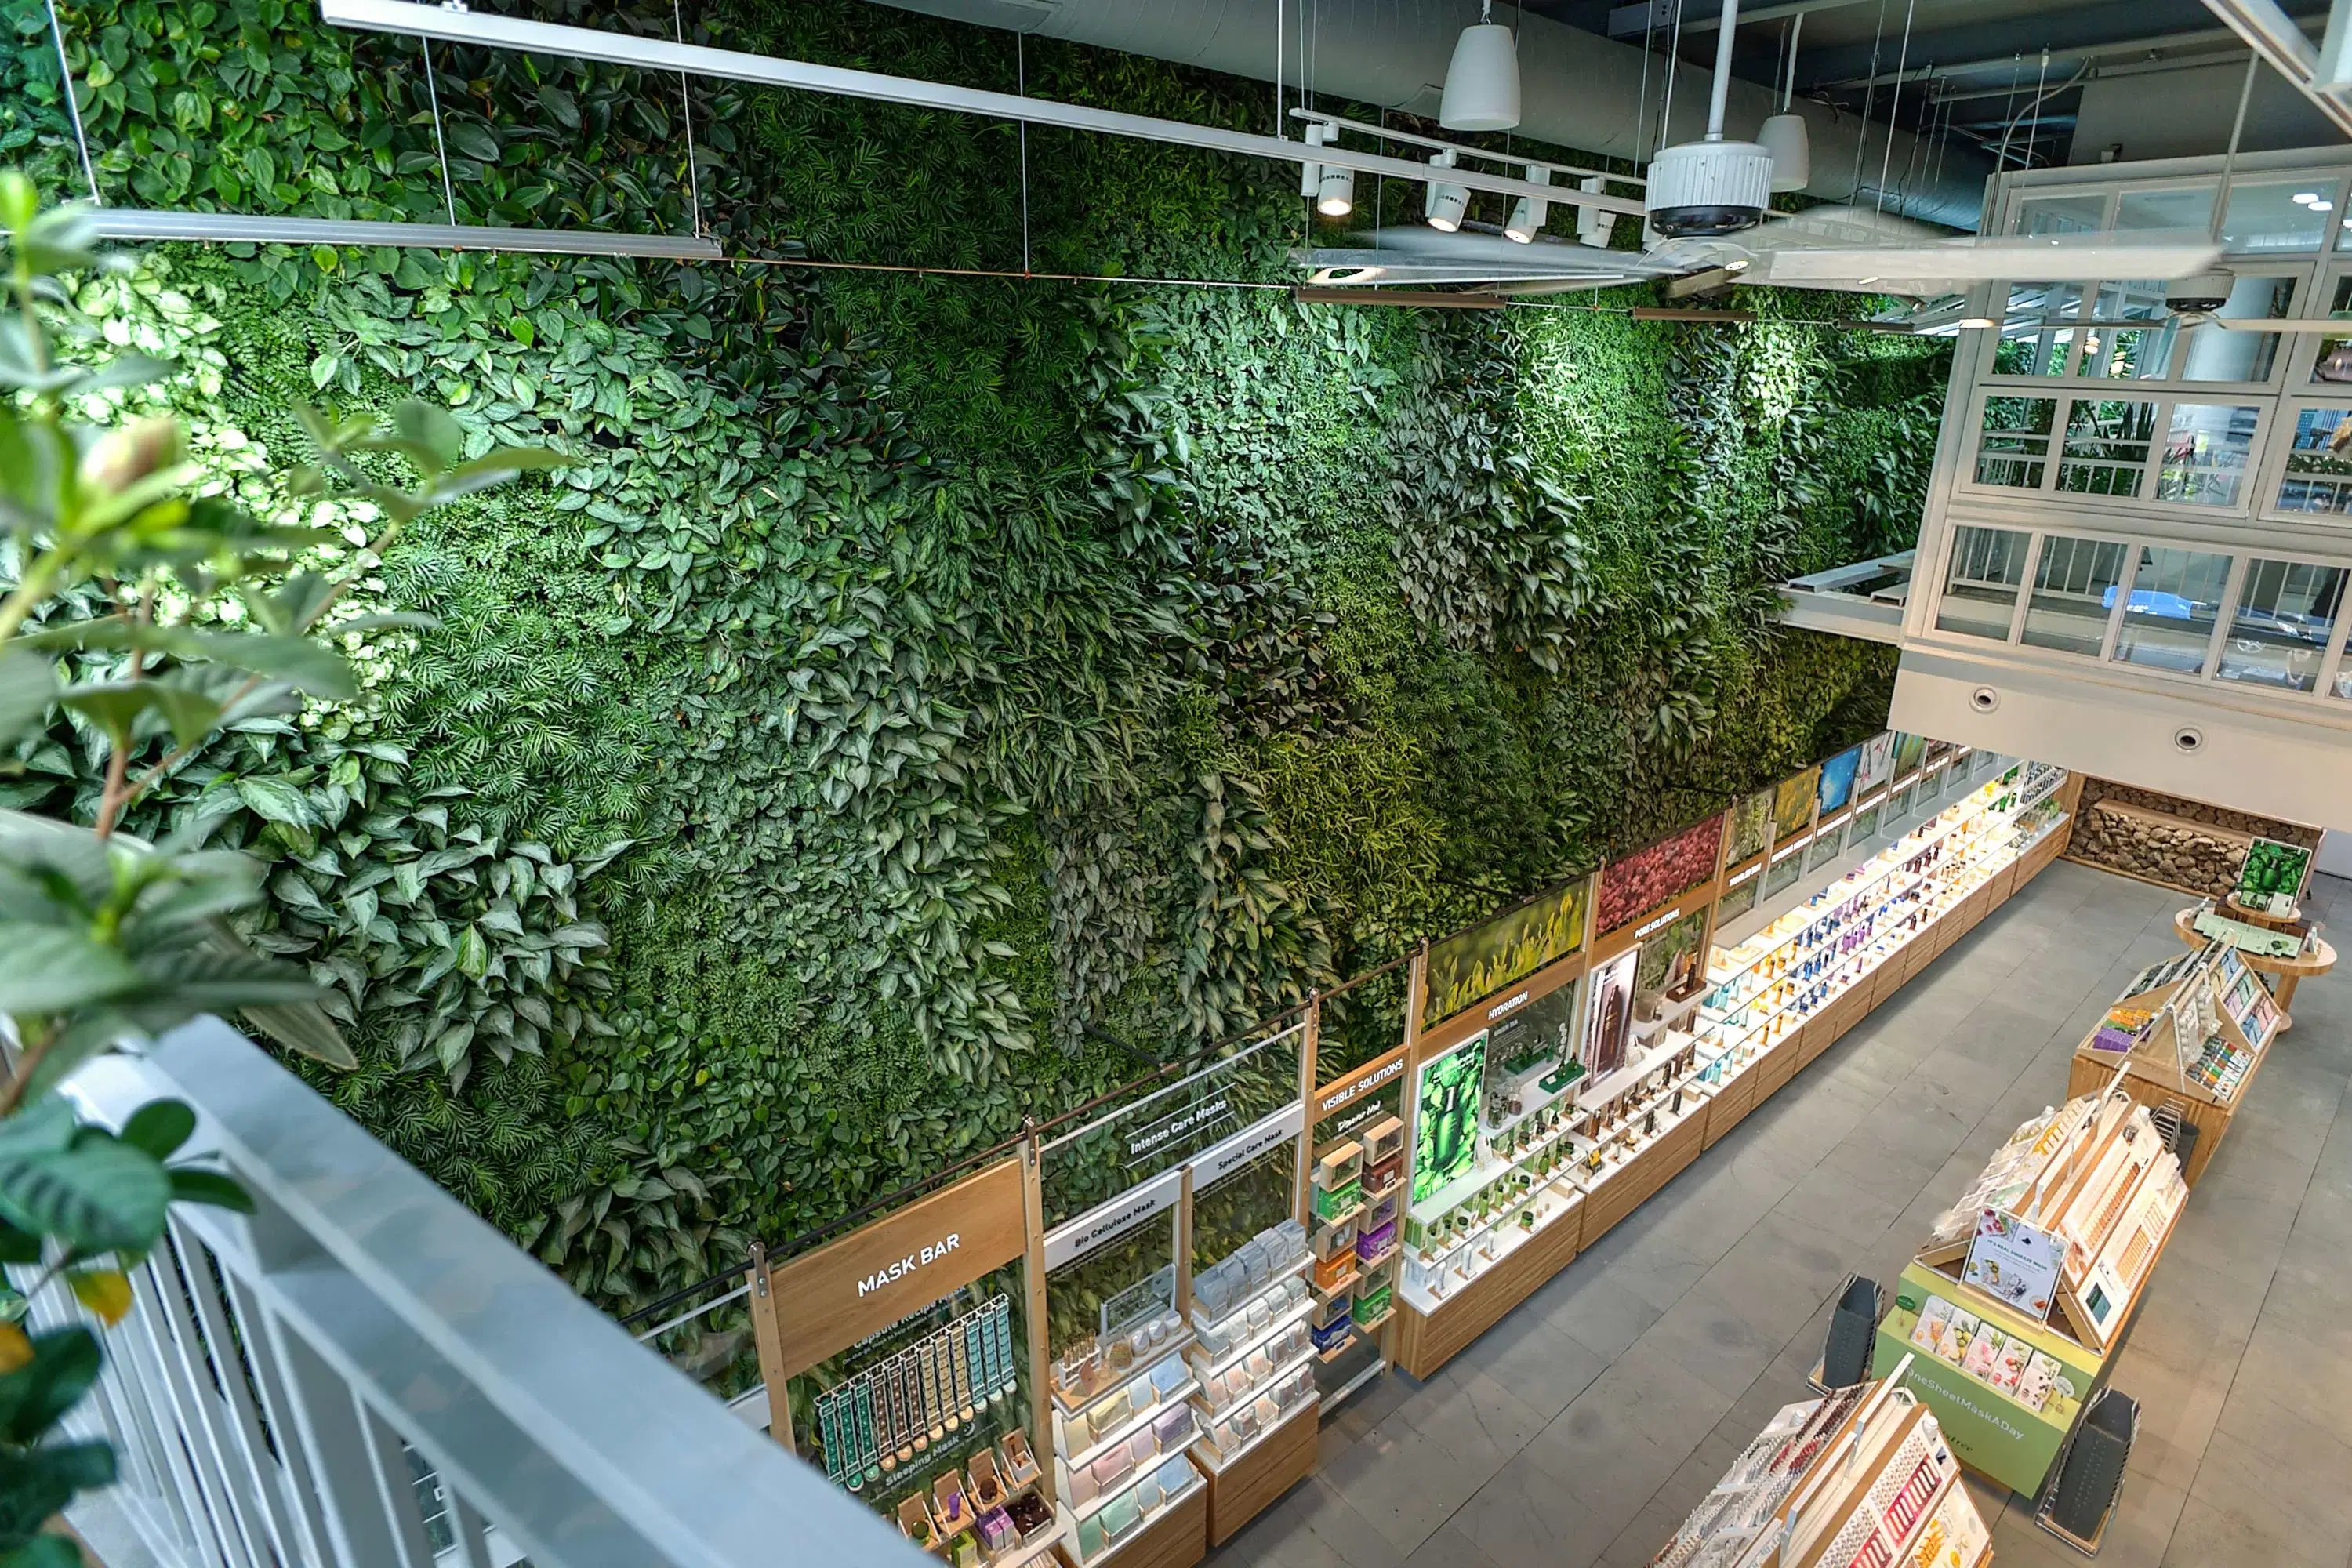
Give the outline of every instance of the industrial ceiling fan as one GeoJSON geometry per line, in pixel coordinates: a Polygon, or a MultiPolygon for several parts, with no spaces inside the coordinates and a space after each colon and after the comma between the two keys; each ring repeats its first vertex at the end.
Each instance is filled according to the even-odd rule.
{"type": "Polygon", "coordinates": [[[1815,208],[1795,216],[1770,213],[1775,155],[1761,143],[1727,140],[1724,128],[1738,0],[1725,0],[1705,139],[1664,148],[1648,166],[1645,183],[1645,248],[1639,252],[1611,250],[1531,235],[1516,221],[1497,238],[1451,215],[1444,226],[1384,227],[1371,233],[1370,247],[1320,247],[1298,254],[1314,281],[1387,285],[1475,284],[1494,294],[1555,292],[1662,278],[1684,279],[1683,293],[1729,284],[1835,290],[1937,300],[1983,281],[2029,278],[2179,279],[2210,271],[2221,253],[2217,238],[2199,229],[2068,235],[1947,237],[1927,225],[1855,206],[1815,208]]]}

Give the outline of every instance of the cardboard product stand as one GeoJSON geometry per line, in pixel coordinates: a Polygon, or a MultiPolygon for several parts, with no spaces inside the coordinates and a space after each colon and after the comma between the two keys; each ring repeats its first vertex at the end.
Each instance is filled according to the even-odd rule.
{"type": "Polygon", "coordinates": [[[1967,753],[1946,751],[1897,782],[1906,737],[1886,736],[1680,833],[1341,985],[1244,1035],[1183,1058],[907,1194],[870,1223],[779,1263],[756,1251],[747,1289],[772,1434],[958,1568],[1188,1568],[1313,1471],[1327,1415],[1391,1365],[1427,1377],[1663,1186],[1949,941],[2051,858],[2070,796],[2063,773],[2024,763],[1960,796],[1809,903],[1777,913],[1769,868],[1831,837],[1860,854],[1971,772],[1967,753]],[[1728,952],[1714,946],[1730,919],[1759,928],[1728,952]]]}
{"type": "Polygon", "coordinates": [[[2119,1069],[2100,1088],[2021,1125],[1934,1230],[1897,1283],[1893,1308],[1879,1327],[1873,1370],[1884,1376],[1908,1360],[1905,1383],[1935,1410],[1963,1463],[2027,1497],[2040,1494],[2074,1426],[2103,1384],[2183,1207],[2189,1184],[2146,1106],[2132,1096],[2119,1069]]]}

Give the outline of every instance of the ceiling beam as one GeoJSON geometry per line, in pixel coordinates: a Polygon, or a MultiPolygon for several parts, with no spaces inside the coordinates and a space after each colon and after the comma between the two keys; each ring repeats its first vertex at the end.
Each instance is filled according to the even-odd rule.
{"type": "MultiPolygon", "coordinates": [[[[1914,34],[1907,47],[1909,60],[1932,64],[1937,76],[1979,72],[2014,65],[2021,57],[2026,72],[2037,71],[2042,49],[2050,48],[2053,63],[2141,50],[2160,50],[2212,41],[2225,32],[2200,0],[2099,0],[2075,7],[2045,7],[2030,15],[1914,34]]],[[[1799,92],[1864,87],[1876,69],[1883,85],[1901,49],[1898,33],[1891,31],[1878,45],[1864,41],[1801,52],[1797,65],[1799,92]]],[[[2325,18],[2326,0],[2293,0],[2291,9],[2317,22],[2325,18]]]]}
{"type": "MultiPolygon", "coordinates": [[[[1620,39],[1652,33],[1671,33],[1676,24],[1677,0],[1642,0],[1636,4],[1615,6],[1607,18],[1607,36],[1620,39]]],[[[1823,10],[1837,9],[1861,4],[1865,0],[1779,0],[1775,3],[1742,7],[1739,20],[1744,24],[1770,21],[1823,10]]],[[[1714,31],[1721,26],[1723,0],[1691,0],[1681,7],[1680,31],[1686,36],[1714,31]]]]}
{"type": "Polygon", "coordinates": [[[2272,0],[2204,0],[2210,9],[2240,36],[2255,53],[2305,96],[2340,131],[2352,136],[2352,104],[2322,86],[2317,79],[2321,50],[2305,36],[2299,23],[2272,0]]]}

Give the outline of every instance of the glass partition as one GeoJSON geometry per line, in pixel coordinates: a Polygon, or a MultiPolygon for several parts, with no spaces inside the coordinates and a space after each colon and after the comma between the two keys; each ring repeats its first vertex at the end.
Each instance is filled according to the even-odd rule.
{"type": "Polygon", "coordinates": [[[2019,205],[2015,233],[2027,236],[2095,233],[2102,227],[2106,209],[2106,192],[2089,194],[2064,194],[2025,196],[2019,205]]]}
{"type": "Polygon", "coordinates": [[[2276,510],[2337,515],[2352,514],[2352,410],[2337,407],[2304,407],[2297,412],[2294,430],[2275,502],[2276,510]]]}
{"type": "Polygon", "coordinates": [[[2332,178],[2319,183],[2308,179],[2261,184],[2234,184],[2229,195],[2222,237],[2224,248],[2231,252],[2291,253],[2317,251],[2326,233],[2337,183],[2332,178]]]}
{"type": "Polygon", "coordinates": [[[2073,373],[2077,328],[2070,323],[2080,314],[2081,285],[2069,282],[2029,281],[2011,284],[1993,372],[1997,375],[2064,376],[2073,373]]]}
{"type": "Polygon", "coordinates": [[[2112,542],[2054,536],[2043,538],[2021,639],[2024,644],[2096,658],[2102,648],[2123,568],[2126,546],[2112,542]]]}
{"type": "Polygon", "coordinates": [[[2159,190],[2126,190],[2118,198],[2115,226],[2117,231],[2160,229],[2210,229],[2217,185],[2209,184],[2159,190]]]}
{"type": "Polygon", "coordinates": [[[2297,691],[2314,690],[2339,611],[2346,573],[2342,568],[2276,560],[2250,560],[2216,674],[2218,679],[2297,691]]]}
{"type": "MultiPolygon", "coordinates": [[[[2265,382],[2273,374],[2281,341],[2279,333],[2233,330],[2200,324],[2191,331],[2179,375],[2185,381],[2210,383],[2265,382]]],[[[2240,275],[2216,317],[2232,321],[2284,319],[2293,314],[2296,279],[2291,275],[2240,275]]]]}
{"type": "Polygon", "coordinates": [[[2138,496],[2153,440],[2156,404],[2150,402],[2078,398],[2071,405],[2056,487],[2063,491],[2125,497],[2138,496]]]}
{"type": "Polygon", "coordinates": [[[1945,588],[1938,605],[1937,629],[2006,641],[2022,579],[2029,536],[2023,531],[1964,526],[1957,529],[1945,588]]]}
{"type": "Polygon", "coordinates": [[[2032,489],[2042,487],[2055,416],[2056,399],[2046,397],[1990,396],[1984,403],[1975,478],[1978,484],[2032,489]]]}
{"type": "Polygon", "coordinates": [[[2224,554],[2150,546],[2142,551],[2119,630],[2114,658],[2120,661],[2188,673],[2202,671],[2231,561],[2224,554]]]}
{"type": "Polygon", "coordinates": [[[2241,503],[2247,467],[2261,414],[2260,405],[2178,403],[2171,410],[2155,499],[2161,500],[2220,507],[2234,507],[2241,503]]]}

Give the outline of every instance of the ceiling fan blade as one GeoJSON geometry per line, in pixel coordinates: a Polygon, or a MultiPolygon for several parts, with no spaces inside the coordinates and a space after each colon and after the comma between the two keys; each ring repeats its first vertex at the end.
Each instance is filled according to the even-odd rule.
{"type": "Polygon", "coordinates": [[[2198,322],[2233,331],[2308,333],[2323,332],[2344,337],[2352,337],[2352,317],[2325,319],[2230,318],[2201,314],[2195,318],[2198,322]]]}
{"type": "Polygon", "coordinates": [[[1917,292],[1919,285],[1995,280],[2109,278],[2168,280],[2209,270],[2218,263],[2221,247],[2208,237],[2133,242],[2116,235],[2075,237],[2010,237],[1892,247],[1789,247],[1770,248],[1759,259],[1759,267],[1773,284],[1825,287],[1877,285],[1888,292],[1917,292]]]}

